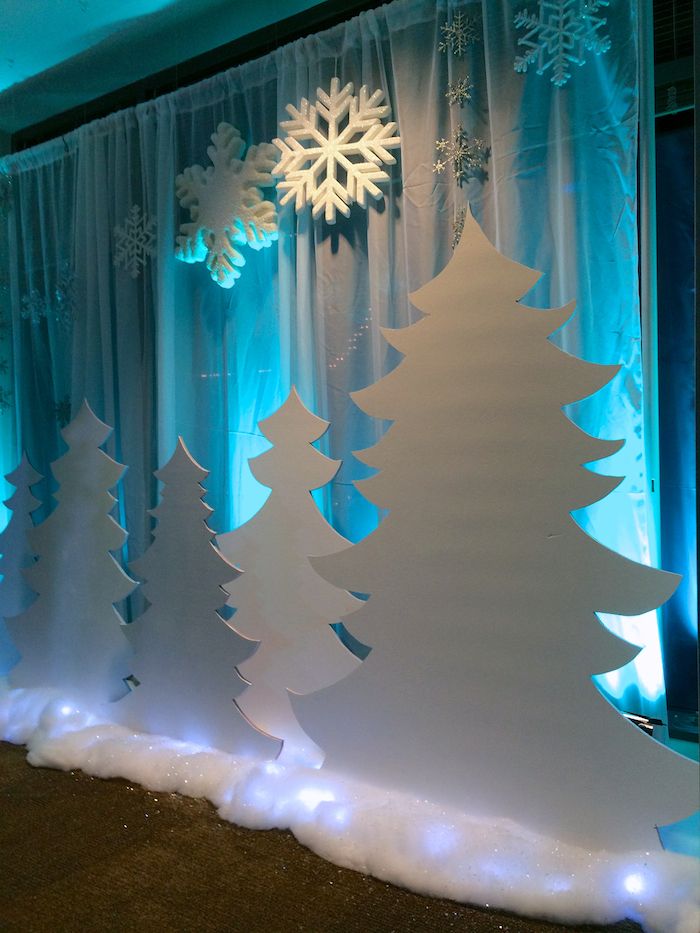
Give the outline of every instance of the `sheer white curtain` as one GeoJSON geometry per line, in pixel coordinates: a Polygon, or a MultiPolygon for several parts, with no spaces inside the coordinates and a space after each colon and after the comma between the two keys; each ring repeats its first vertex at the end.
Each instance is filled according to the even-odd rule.
{"type": "MultiPolygon", "coordinates": [[[[622,1],[606,9],[610,52],[589,58],[560,89],[545,75],[514,73],[518,35],[512,2],[452,3],[432,0],[397,1],[188,88],[80,128],[66,137],[2,160],[13,184],[13,209],[8,215],[15,427],[5,432],[4,467],[11,470],[22,446],[43,474],[61,450],[56,406],[69,398],[74,412],[84,396],[115,431],[111,452],[130,467],[120,492],[122,519],[130,531],[128,559],[137,557],[147,544],[156,488],[151,472],[171,455],[178,433],[210,474],[207,500],[215,509],[212,526],[223,532],[253,515],[267,493],[253,481],[246,460],[266,448],[256,424],[275,409],[294,383],[308,406],[332,423],[322,449],[343,463],[339,476],[318,499],[338,530],[355,541],[371,530],[378,516],[352,484],[368,472],[351,452],[372,445],[385,429],[354,407],[348,393],[378,379],[397,361],[380,335],[380,326],[402,327],[416,318],[407,294],[435,275],[449,259],[456,213],[467,202],[502,252],[545,273],[527,302],[547,307],[576,299],[578,314],[559,340],[567,350],[598,362],[623,364],[611,387],[573,409],[578,423],[592,433],[626,440],[625,448],[601,469],[628,477],[615,493],[580,519],[595,537],[637,559],[646,554],[645,483],[642,436],[636,173],[638,104],[636,4],[622,1]],[[244,248],[247,263],[235,287],[225,291],[211,282],[203,264],[187,265],[174,259],[174,243],[179,224],[189,219],[175,198],[174,177],[194,162],[206,166],[209,138],[221,120],[234,124],[249,144],[273,140],[288,103],[311,99],[334,78],[385,91],[402,138],[401,151],[381,200],[329,226],[289,207],[280,209],[280,241],[257,253],[244,248]],[[449,173],[435,174],[436,140],[450,135],[460,123],[491,148],[485,174],[458,186],[449,173]],[[114,265],[115,226],[122,225],[132,204],[157,221],[156,254],[136,280],[114,265]],[[76,318],[67,329],[49,316],[27,317],[33,293],[54,300],[69,269],[76,318]],[[441,29],[458,12],[476,19],[479,38],[462,57],[440,51],[441,29]],[[468,76],[475,90],[462,108],[445,98],[448,82],[468,76]]],[[[660,696],[657,635],[653,618],[644,623],[641,638],[650,645],[632,678],[607,682],[627,706],[653,713],[660,696]]]]}

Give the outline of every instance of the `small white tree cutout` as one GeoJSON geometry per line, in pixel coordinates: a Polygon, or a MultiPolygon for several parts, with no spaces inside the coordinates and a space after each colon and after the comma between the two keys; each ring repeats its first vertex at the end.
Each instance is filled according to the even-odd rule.
{"type": "Polygon", "coordinates": [[[4,620],[19,615],[27,610],[37,595],[28,585],[22,571],[33,564],[36,556],[28,541],[28,533],[35,527],[30,514],[42,503],[31,494],[31,487],[43,478],[35,471],[24,453],[18,467],[5,478],[16,488],[14,494],[4,503],[12,512],[9,522],[0,536],[0,573],[2,577],[0,584],[0,677],[6,675],[19,659],[19,655],[7,632],[4,620]]]}
{"type": "Polygon", "coordinates": [[[136,574],[146,580],[141,589],[150,605],[142,616],[124,629],[134,648],[133,672],[138,685],[114,708],[118,718],[132,727],[244,755],[274,757],[279,745],[252,728],[234,705],[234,693],[242,689],[235,667],[252,651],[252,645],[235,633],[216,611],[227,602],[223,586],[239,571],[225,560],[212,542],[214,534],[206,522],[212,511],[203,501],[204,489],[201,484],[208,474],[192,457],[180,437],[173,456],[155,475],[164,483],[160,504],[150,512],[157,520],[153,542],[142,558],[129,565],[136,574]]]}
{"type": "Polygon", "coordinates": [[[111,433],[111,428],[98,419],[85,401],[76,417],[61,432],[69,450],[51,466],[60,487],[55,495],[58,503],[52,514],[28,534],[39,560],[24,571],[28,583],[39,596],[24,614],[6,622],[22,659],[9,676],[13,687],[52,687],[92,705],[116,699],[126,691],[128,645],[121,631],[121,618],[112,604],[129,595],[135,585],[110,553],[120,549],[127,534],[111,516],[116,500],[110,493],[125,469],[100,449],[111,433]]]}
{"type": "Polygon", "coordinates": [[[300,727],[290,704],[289,694],[307,694],[339,681],[361,663],[342,643],[330,625],[363,605],[361,600],[327,583],[313,570],[308,557],[336,553],[350,546],[322,517],[309,492],[331,481],[340,466],[310,445],[328,429],[328,423],[310,413],[293,388],[283,406],[259,424],[262,431],[275,446],[250,462],[255,478],[273,491],[263,507],[247,524],[218,538],[222,551],[244,570],[244,574],[229,587],[230,603],[238,608],[231,622],[239,633],[260,643],[254,654],[237,667],[248,686],[235,701],[243,713],[256,727],[284,742],[280,758],[317,768],[323,763],[323,752],[300,727]]]}
{"type": "Polygon", "coordinates": [[[583,468],[619,449],[619,444],[591,438],[568,420],[561,407],[592,394],[613,377],[618,367],[592,365],[562,352],[547,339],[571,316],[572,308],[541,312],[519,302],[540,275],[500,255],[468,214],[461,240],[445,270],[411,297],[425,316],[411,327],[386,332],[387,340],[406,357],[390,374],[354,396],[365,412],[394,422],[377,445],[361,457],[381,472],[357,485],[389,513],[377,530],[347,552],[313,562],[331,582],[371,594],[366,604],[347,627],[373,650],[352,677],[293,703],[303,728],[326,750],[328,768],[378,785],[402,789],[487,819],[508,818],[546,836],[595,849],[624,850],[659,848],[656,826],[676,822],[697,808],[698,767],[644,735],[599,694],[590,677],[625,665],[638,651],[603,627],[595,612],[638,615],[663,603],[678,585],[676,577],[623,558],[586,535],[570,513],[604,497],[620,481],[583,468]]]}

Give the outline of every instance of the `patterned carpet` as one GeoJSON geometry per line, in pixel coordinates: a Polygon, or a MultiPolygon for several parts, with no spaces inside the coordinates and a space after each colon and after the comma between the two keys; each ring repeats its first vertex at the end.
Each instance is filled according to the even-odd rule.
{"type": "Polygon", "coordinates": [[[592,926],[563,927],[417,895],[363,875],[331,865],[298,844],[289,833],[277,831],[256,832],[221,822],[208,802],[146,791],[121,780],[98,780],[82,774],[31,768],[25,761],[25,749],[0,742],[0,930],[4,933],[159,933],[293,933],[497,933],[552,933],[563,930],[639,933],[640,927],[630,922],[604,928],[592,926]]]}

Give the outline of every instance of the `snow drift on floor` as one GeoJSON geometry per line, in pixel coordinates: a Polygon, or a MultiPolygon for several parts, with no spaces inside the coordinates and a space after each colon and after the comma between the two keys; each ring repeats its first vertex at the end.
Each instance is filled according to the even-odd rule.
{"type": "Polygon", "coordinates": [[[300,842],[330,861],[422,893],[570,923],[579,922],[611,923],[628,917],[640,922],[646,930],[667,933],[696,933],[700,928],[700,873],[697,859],[665,852],[616,854],[587,851],[540,837],[509,821],[484,821],[402,794],[350,781],[328,771],[241,758],[162,737],[136,733],[107,722],[51,690],[0,690],[0,739],[27,746],[30,764],[67,770],[80,769],[93,776],[126,778],[152,790],[208,798],[226,820],[254,829],[289,828],[300,842]]]}

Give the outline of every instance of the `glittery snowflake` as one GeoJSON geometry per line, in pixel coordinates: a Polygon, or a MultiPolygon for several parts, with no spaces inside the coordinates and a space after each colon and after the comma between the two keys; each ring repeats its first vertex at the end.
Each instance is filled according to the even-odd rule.
{"type": "Polygon", "coordinates": [[[479,41],[480,37],[479,23],[477,19],[470,17],[460,12],[454,14],[451,22],[440,27],[443,38],[438,47],[439,51],[445,52],[450,51],[456,56],[461,58],[468,47],[479,41]]]}
{"type": "Polygon", "coordinates": [[[70,398],[67,394],[55,405],[53,410],[55,419],[61,428],[63,428],[67,426],[71,419],[71,403],[70,398]]]}
{"type": "Polygon", "coordinates": [[[231,288],[240,276],[239,267],[245,265],[245,258],[236,247],[247,245],[256,250],[269,246],[278,239],[277,218],[274,204],[264,199],[261,189],[275,185],[271,173],[275,163],[275,149],[270,143],[251,146],[241,161],[245,145],[238,129],[227,123],[220,123],[211,137],[212,143],[207,150],[211,165],[205,169],[198,165],[189,166],[176,179],[176,194],[183,208],[189,209],[191,222],[182,224],[177,239],[176,258],[189,263],[204,261],[213,280],[223,288],[231,288]]]}
{"type": "Polygon", "coordinates": [[[474,88],[474,85],[470,83],[468,76],[453,83],[449,83],[444,97],[449,101],[450,106],[457,105],[461,107],[465,101],[471,100],[471,92],[474,88]]]}
{"type": "Polygon", "coordinates": [[[45,294],[34,287],[21,298],[21,317],[35,325],[40,323],[42,319],[54,320],[62,329],[69,330],[75,317],[75,282],[74,275],[68,263],[63,262],[59,267],[56,283],[53,289],[45,294]]]}
{"type": "Polygon", "coordinates": [[[0,413],[4,413],[9,410],[12,406],[12,392],[3,387],[0,387],[0,413]]]}
{"type": "Polygon", "coordinates": [[[515,15],[515,28],[527,30],[518,40],[518,45],[524,49],[524,53],[516,58],[514,66],[516,72],[525,73],[530,65],[537,63],[537,74],[541,75],[551,68],[552,72],[551,82],[558,87],[564,86],[571,77],[570,66],[586,64],[585,52],[592,52],[597,55],[607,52],[611,45],[609,37],[598,33],[607,21],[599,15],[600,9],[609,6],[609,0],[539,0],[537,12],[529,13],[527,9],[515,15]]]}
{"type": "Polygon", "coordinates": [[[116,249],[114,257],[114,267],[122,267],[134,280],[138,277],[148,258],[154,255],[156,234],[155,232],[156,220],[141,213],[141,208],[137,205],[133,205],[129,210],[123,226],[115,226],[114,231],[116,249]]]}
{"type": "Polygon", "coordinates": [[[467,210],[466,207],[460,207],[457,212],[453,225],[452,249],[454,250],[458,245],[462,235],[467,214],[467,210]]]}
{"type": "Polygon", "coordinates": [[[461,185],[471,178],[482,174],[490,153],[488,147],[479,139],[469,137],[461,123],[449,139],[444,138],[436,141],[436,147],[441,156],[433,165],[434,173],[441,174],[451,164],[455,180],[461,185]]]}
{"type": "Polygon", "coordinates": [[[286,108],[292,119],[279,124],[288,135],[285,140],[275,138],[274,143],[283,155],[272,173],[284,177],[277,187],[285,193],[281,200],[283,205],[294,199],[297,212],[311,202],[314,219],[323,213],[327,224],[335,223],[337,211],[347,217],[354,202],[365,208],[367,195],[379,200],[382,194],[376,183],[389,180],[389,176],[380,166],[394,164],[396,160],[389,150],[400,146],[400,137],[395,134],[396,122],[382,123],[382,119],[390,114],[389,105],[381,105],[385,93],[379,89],[370,95],[366,86],[362,86],[358,96],[354,96],[352,82],[341,88],[339,78],[333,77],[329,93],[317,88],[317,102],[313,105],[303,98],[299,109],[290,104],[286,108]]]}

